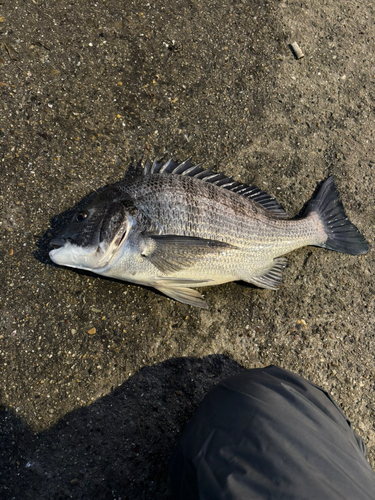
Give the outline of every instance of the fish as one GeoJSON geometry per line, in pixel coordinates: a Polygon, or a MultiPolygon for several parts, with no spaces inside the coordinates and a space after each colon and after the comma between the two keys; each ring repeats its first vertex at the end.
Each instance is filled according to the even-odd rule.
{"type": "Polygon", "coordinates": [[[75,213],[70,223],[51,240],[50,259],[56,264],[90,271],[100,275],[151,287],[179,302],[207,309],[207,303],[196,288],[242,280],[262,288],[277,289],[281,283],[287,260],[284,256],[293,250],[310,245],[354,255],[365,254],[369,249],[368,243],[346,215],[332,176],[324,181],[302,211],[295,218],[289,215],[277,200],[261,189],[233,180],[233,178],[195,164],[189,158],[180,164],[176,160],[146,162],[143,174],[130,181],[122,180],[103,189],[86,208],[75,213]]]}

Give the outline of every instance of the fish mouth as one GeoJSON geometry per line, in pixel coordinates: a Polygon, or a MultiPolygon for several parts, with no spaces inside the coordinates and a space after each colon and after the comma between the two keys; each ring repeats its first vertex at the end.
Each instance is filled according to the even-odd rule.
{"type": "MultiPolygon", "coordinates": [[[[92,249],[80,247],[75,245],[70,238],[60,238],[58,237],[51,240],[49,244],[52,248],[49,253],[50,258],[55,262],[59,263],[56,259],[57,256],[63,254],[65,249],[79,248],[79,254],[89,256],[90,254],[93,260],[90,266],[97,268],[106,267],[117,253],[126,238],[127,232],[127,227],[125,224],[118,232],[110,244],[106,248],[104,244],[99,244],[96,248],[90,247],[92,249]]],[[[88,264],[82,266],[83,262],[79,265],[72,262],[70,265],[73,267],[86,267],[88,264]]],[[[69,265],[68,263],[64,262],[65,265],[69,265]]]]}
{"type": "Polygon", "coordinates": [[[108,266],[112,266],[122,254],[122,249],[128,237],[132,225],[125,220],[121,225],[115,235],[110,242],[104,240],[98,243],[86,246],[75,243],[74,239],[58,236],[52,239],[49,244],[52,248],[49,253],[51,260],[58,265],[63,265],[97,272],[105,270],[108,266]]]}
{"type": "Polygon", "coordinates": [[[66,239],[58,238],[53,238],[49,243],[50,246],[54,249],[58,249],[64,246],[67,240],[66,239]]]}
{"type": "Polygon", "coordinates": [[[95,266],[95,259],[91,258],[95,255],[95,248],[91,247],[82,247],[72,244],[70,240],[61,240],[53,243],[53,249],[49,253],[50,258],[55,264],[64,266],[90,270],[95,266]]]}

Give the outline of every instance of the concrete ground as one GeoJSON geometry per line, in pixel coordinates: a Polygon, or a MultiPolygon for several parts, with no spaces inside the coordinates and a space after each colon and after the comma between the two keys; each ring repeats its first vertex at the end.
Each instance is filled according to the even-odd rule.
{"type": "Polygon", "coordinates": [[[2,499],[110,499],[167,499],[167,462],[174,442],[208,389],[223,378],[242,369],[275,364],[296,372],[322,387],[332,395],[367,445],[370,463],[375,466],[374,218],[375,120],[375,6],[371,0],[360,2],[224,0],[92,1],[16,0],[0,4],[0,307],[1,436],[0,447],[0,495],[2,499]],[[48,256],[48,241],[75,206],[94,190],[119,180],[143,158],[165,154],[182,160],[190,156],[241,181],[261,187],[277,198],[291,214],[297,213],[321,181],[333,173],[348,215],[370,243],[370,252],[360,258],[311,247],[291,253],[282,288],[275,292],[235,283],[204,289],[209,310],[200,310],[173,301],[153,290],[53,265],[48,256]],[[306,56],[298,61],[289,47],[296,40],[306,56]]]}

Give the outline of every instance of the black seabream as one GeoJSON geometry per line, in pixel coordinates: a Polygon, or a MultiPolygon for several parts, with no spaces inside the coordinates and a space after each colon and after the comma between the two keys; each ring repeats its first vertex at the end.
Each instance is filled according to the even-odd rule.
{"type": "Polygon", "coordinates": [[[180,164],[174,161],[146,163],[143,175],[131,182],[121,181],[102,191],[86,209],[75,214],[70,224],[51,241],[50,257],[56,264],[88,270],[98,274],[153,287],[176,300],[199,307],[208,307],[202,297],[194,288],[242,280],[264,288],[275,289],[280,284],[286,261],[284,255],[302,246],[313,245],[353,255],[365,254],[369,248],[367,242],[346,216],[332,177],[324,181],[314,197],[310,200],[301,216],[291,218],[276,200],[260,189],[237,182],[221,173],[205,170],[188,160],[180,164]]]}

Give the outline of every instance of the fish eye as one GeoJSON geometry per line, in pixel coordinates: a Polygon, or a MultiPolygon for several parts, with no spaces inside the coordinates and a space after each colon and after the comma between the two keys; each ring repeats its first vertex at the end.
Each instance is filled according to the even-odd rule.
{"type": "Polygon", "coordinates": [[[80,211],[82,212],[77,213],[76,217],[75,217],[77,222],[81,222],[88,217],[88,213],[84,211],[80,211]]]}

